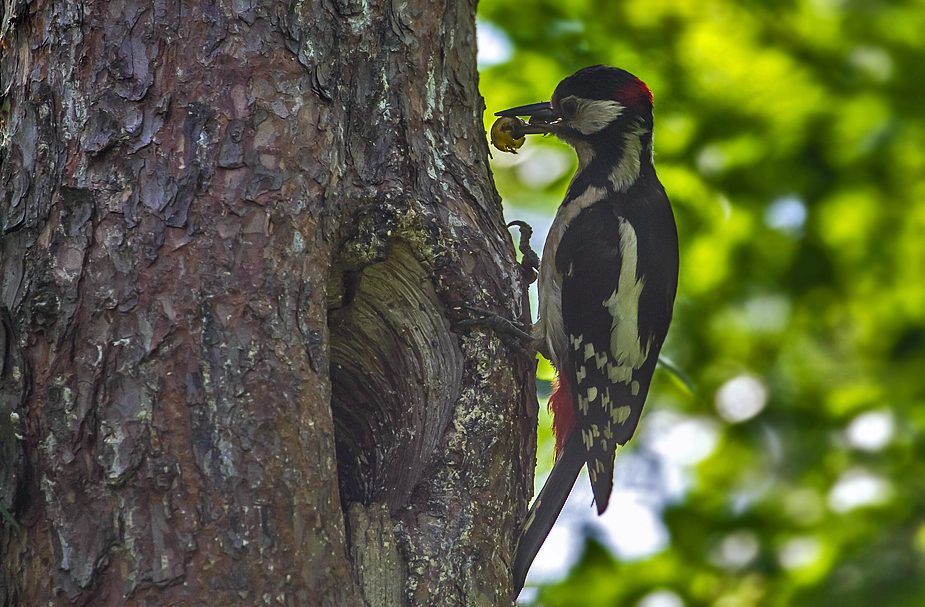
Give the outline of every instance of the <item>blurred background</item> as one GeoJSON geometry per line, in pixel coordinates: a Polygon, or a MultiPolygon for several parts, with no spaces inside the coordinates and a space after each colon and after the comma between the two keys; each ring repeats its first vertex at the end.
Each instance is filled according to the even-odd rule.
{"type": "MultiPolygon", "coordinates": [[[[677,0],[481,0],[479,7],[479,62],[488,129],[498,109],[548,99],[559,79],[595,62],[623,67],[644,80],[654,92],[656,169],[674,205],[681,241],[681,277],[674,322],[664,352],[690,380],[689,385],[665,370],[658,370],[636,438],[618,452],[614,497],[604,517],[595,516],[587,477],[582,477],[530,575],[521,603],[581,607],[925,606],[925,126],[925,5],[922,1],[796,0],[785,1],[677,0]]],[[[554,140],[533,137],[516,156],[494,151],[493,168],[507,218],[532,222],[538,251],[577,162],[572,150],[554,140]]],[[[537,488],[554,460],[548,417],[541,417],[537,488]]],[[[539,395],[548,397],[553,370],[541,362],[539,395]]]]}

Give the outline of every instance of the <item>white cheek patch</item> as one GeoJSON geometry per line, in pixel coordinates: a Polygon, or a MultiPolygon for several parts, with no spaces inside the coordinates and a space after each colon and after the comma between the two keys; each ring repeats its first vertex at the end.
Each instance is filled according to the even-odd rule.
{"type": "Polygon", "coordinates": [[[581,102],[576,112],[576,117],[567,124],[585,135],[590,135],[601,131],[622,114],[625,106],[614,100],[586,100],[581,102]]]}

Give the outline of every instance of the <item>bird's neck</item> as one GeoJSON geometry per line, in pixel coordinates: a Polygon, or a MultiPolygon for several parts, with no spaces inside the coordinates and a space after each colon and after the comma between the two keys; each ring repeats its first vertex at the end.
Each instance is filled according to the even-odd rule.
{"type": "Polygon", "coordinates": [[[579,197],[589,188],[602,188],[610,192],[625,192],[641,179],[654,173],[652,139],[652,131],[638,121],[627,130],[608,140],[597,141],[593,146],[587,142],[579,142],[574,145],[579,161],[578,169],[569,187],[566,201],[579,197]]]}

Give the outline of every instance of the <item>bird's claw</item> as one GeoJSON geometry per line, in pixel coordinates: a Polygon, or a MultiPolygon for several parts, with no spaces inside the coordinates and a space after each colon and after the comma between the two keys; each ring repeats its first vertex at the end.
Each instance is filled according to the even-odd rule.
{"type": "Polygon", "coordinates": [[[491,329],[502,342],[506,346],[528,360],[533,360],[534,358],[521,343],[533,344],[534,340],[533,336],[511,320],[485,309],[472,306],[464,305],[466,309],[482,316],[478,318],[471,318],[458,321],[452,324],[455,328],[466,329],[481,327],[491,329]]]}
{"type": "Polygon", "coordinates": [[[532,248],[530,244],[530,240],[533,234],[533,230],[531,226],[525,222],[520,220],[515,220],[507,224],[508,228],[515,226],[519,228],[520,236],[518,248],[522,255],[521,262],[520,262],[526,276],[528,284],[532,284],[536,280],[540,263],[538,255],[532,248]]]}

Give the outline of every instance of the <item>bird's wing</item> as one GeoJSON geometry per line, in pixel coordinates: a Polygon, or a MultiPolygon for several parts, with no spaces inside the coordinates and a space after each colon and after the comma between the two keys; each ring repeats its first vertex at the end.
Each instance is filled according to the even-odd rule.
{"type": "Polygon", "coordinates": [[[640,246],[636,226],[626,217],[619,214],[619,205],[597,204],[582,211],[569,225],[560,243],[556,259],[557,270],[562,273],[562,305],[563,323],[569,340],[568,363],[560,372],[567,374],[576,407],[576,423],[574,431],[580,433],[599,513],[606,509],[612,487],[613,459],[617,445],[625,444],[635,433],[664,334],[656,343],[651,327],[641,326],[639,311],[648,282],[639,259],[640,246]]]}

